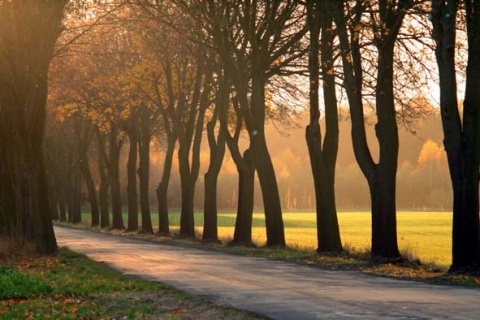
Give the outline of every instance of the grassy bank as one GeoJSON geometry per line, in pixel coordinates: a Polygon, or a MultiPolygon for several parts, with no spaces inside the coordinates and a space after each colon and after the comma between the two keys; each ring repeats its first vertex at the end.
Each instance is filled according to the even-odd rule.
{"type": "Polygon", "coordinates": [[[0,266],[0,319],[191,319],[263,319],[249,313],[216,305],[202,298],[190,296],[173,288],[160,284],[120,275],[100,264],[94,262],[83,256],[62,248],[56,256],[43,257],[30,254],[5,261],[0,266]]]}
{"type": "MultiPolygon", "coordinates": [[[[441,212],[406,212],[397,213],[398,240],[401,253],[412,259],[418,259],[423,263],[435,265],[443,270],[447,269],[451,262],[451,231],[452,217],[451,213],[441,212]]],[[[340,212],[338,215],[343,245],[351,251],[357,252],[368,251],[370,246],[371,222],[370,212],[340,212]]],[[[304,213],[288,212],[283,215],[285,226],[286,240],[289,247],[305,250],[314,250],[316,246],[316,229],[314,213],[304,213]]],[[[235,221],[235,213],[220,213],[218,219],[219,235],[224,241],[232,238],[235,221]]],[[[257,244],[262,245],[266,242],[264,215],[260,213],[254,213],[252,237],[257,244]]],[[[173,231],[179,228],[180,214],[175,212],[170,214],[170,221],[173,231]]],[[[203,230],[203,214],[197,213],[195,217],[195,224],[200,235],[203,230]]],[[[154,212],[152,217],[155,228],[158,224],[158,217],[154,212]]],[[[85,223],[89,223],[90,219],[89,214],[85,213],[82,218],[85,223]]],[[[123,221],[127,221],[125,213],[123,221]]]]}

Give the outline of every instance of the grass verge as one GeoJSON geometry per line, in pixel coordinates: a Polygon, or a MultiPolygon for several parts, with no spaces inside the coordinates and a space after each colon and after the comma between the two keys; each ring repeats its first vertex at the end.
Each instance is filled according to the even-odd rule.
{"type": "Polygon", "coordinates": [[[126,232],[122,230],[112,230],[102,229],[83,224],[73,225],[65,223],[56,223],[62,226],[84,229],[95,232],[139,239],[143,240],[206,250],[212,250],[230,254],[260,257],[275,260],[283,260],[329,270],[350,271],[357,271],[371,275],[446,285],[458,285],[476,287],[480,287],[480,279],[479,275],[459,274],[448,274],[445,269],[432,264],[422,264],[410,251],[402,252],[405,258],[394,261],[373,261],[369,259],[369,250],[346,245],[344,254],[318,254],[301,246],[284,248],[250,247],[231,247],[223,243],[204,243],[198,240],[175,237],[164,237],[155,235],[141,234],[137,232],[126,232]]]}
{"type": "Polygon", "coordinates": [[[201,297],[191,296],[171,287],[164,285],[121,275],[98,263],[62,247],[56,256],[39,256],[32,253],[3,257],[0,268],[0,319],[192,319],[250,319],[264,319],[253,314],[214,304],[201,297]]]}

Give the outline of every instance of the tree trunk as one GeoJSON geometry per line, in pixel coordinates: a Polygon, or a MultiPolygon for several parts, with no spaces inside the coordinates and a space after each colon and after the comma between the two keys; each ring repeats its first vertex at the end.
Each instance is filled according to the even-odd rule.
{"type": "Polygon", "coordinates": [[[219,242],[218,238],[217,215],[217,181],[218,173],[216,176],[214,172],[209,171],[204,176],[204,186],[205,190],[204,205],[204,226],[202,238],[203,242],[219,242]]]}
{"type": "Polygon", "coordinates": [[[334,35],[331,29],[332,21],[329,15],[322,15],[322,7],[318,2],[313,6],[307,6],[310,32],[310,46],[309,63],[310,85],[310,123],[306,129],[306,138],[314,182],[316,205],[317,231],[317,252],[339,252],[343,251],[341,242],[336,209],[334,185],[335,181],[335,169],[338,146],[338,121],[337,102],[335,90],[335,80],[333,72],[333,55],[332,46],[334,35]],[[319,96],[318,90],[319,86],[319,72],[320,68],[319,57],[319,42],[320,30],[322,30],[321,44],[322,56],[322,62],[321,66],[322,72],[326,119],[326,133],[322,149],[322,143],[321,130],[319,122],[320,115],[319,96]]]}
{"type": "Polygon", "coordinates": [[[149,198],[149,185],[150,163],[150,143],[151,137],[147,134],[143,134],[139,142],[139,167],[138,171],[140,187],[140,202],[141,206],[142,226],[142,232],[150,234],[154,234],[151,218],[149,198]]]}
{"type": "Polygon", "coordinates": [[[457,166],[462,170],[459,174],[461,178],[454,182],[454,205],[452,239],[452,271],[463,269],[480,269],[479,190],[480,138],[480,39],[480,19],[479,15],[480,5],[479,1],[465,1],[467,14],[468,58],[466,72],[466,87],[463,108],[463,164],[457,166]]]}
{"type": "MultiPolygon", "coordinates": [[[[32,137],[32,142],[30,146],[30,165],[29,176],[30,180],[29,184],[30,190],[30,195],[32,218],[35,245],[40,252],[49,254],[55,252],[57,249],[57,245],[53,227],[50,207],[48,195],[48,186],[43,161],[44,157],[42,148],[43,134],[39,137],[32,137]]],[[[45,100],[46,98],[46,82],[45,85],[45,100]]],[[[40,128],[37,132],[43,132],[40,128]]]]}
{"type": "MultiPolygon", "coordinates": [[[[399,258],[396,229],[395,191],[398,150],[398,133],[393,91],[393,52],[396,39],[408,6],[408,1],[398,3],[397,7],[389,5],[385,0],[379,3],[381,29],[388,31],[377,34],[375,43],[378,51],[376,99],[376,112],[378,121],[375,127],[380,153],[378,165],[374,162],[367,142],[365,128],[362,92],[363,75],[362,60],[358,36],[352,36],[349,41],[345,14],[344,1],[336,1],[334,12],[342,53],[342,61],[346,88],[350,110],[352,126],[352,137],[355,157],[369,185],[372,204],[372,257],[380,257],[390,259],[399,258]]],[[[366,8],[362,2],[356,2],[355,13],[359,18],[366,8]]],[[[353,23],[361,23],[357,21],[353,23]]]]}
{"type": "Polygon", "coordinates": [[[119,161],[120,153],[122,142],[117,140],[118,132],[112,127],[109,137],[109,148],[110,152],[109,157],[109,170],[110,182],[112,205],[112,229],[125,229],[123,219],[122,213],[121,198],[120,183],[119,168],[119,161]]]}
{"type": "MultiPolygon", "coordinates": [[[[217,209],[217,184],[218,178],[225,152],[225,139],[224,130],[220,129],[216,141],[215,138],[214,128],[217,121],[217,117],[214,117],[207,125],[207,132],[210,150],[210,164],[207,172],[204,177],[205,190],[204,213],[204,220],[203,241],[218,242],[217,209]]],[[[223,108],[225,107],[217,105],[216,108],[223,108]]]]}
{"type": "Polygon", "coordinates": [[[252,145],[254,150],[255,164],[257,171],[264,203],[266,232],[267,234],[267,246],[285,246],[285,239],[281,205],[278,191],[278,187],[273,166],[267,147],[265,139],[264,132],[259,131],[258,136],[254,137],[252,145]]]}
{"type": "Polygon", "coordinates": [[[253,217],[254,195],[254,190],[255,164],[253,155],[251,149],[247,149],[244,153],[243,157],[244,165],[240,166],[237,166],[239,177],[239,190],[238,197],[237,214],[233,239],[229,244],[233,246],[239,245],[244,246],[254,246],[252,239],[252,223],[253,217]]]}
{"type": "Polygon", "coordinates": [[[95,184],[92,176],[88,161],[88,157],[84,154],[81,160],[81,167],[84,179],[85,179],[85,184],[87,188],[90,203],[91,211],[91,226],[93,227],[99,225],[99,206],[98,202],[95,188],[95,184]]]}
{"type": "Polygon", "coordinates": [[[194,196],[194,189],[191,188],[191,184],[190,179],[193,178],[190,172],[189,153],[184,146],[186,142],[182,143],[181,138],[179,141],[180,145],[178,153],[179,167],[180,172],[181,188],[181,196],[182,202],[181,206],[180,229],[180,235],[188,237],[195,237],[194,222],[194,208],[193,204],[194,196]]]}
{"type": "Polygon", "coordinates": [[[79,159],[74,159],[75,162],[72,168],[72,178],[71,201],[71,207],[70,216],[71,214],[70,221],[71,223],[76,224],[81,223],[81,171],[80,166],[79,159]]]}
{"type": "Polygon", "coordinates": [[[387,172],[380,170],[380,165],[373,175],[374,178],[368,181],[370,190],[372,207],[372,239],[371,241],[372,247],[371,251],[372,257],[379,257],[393,259],[400,257],[397,241],[396,224],[395,193],[395,179],[388,175],[388,170],[387,172]]]}
{"type": "Polygon", "coordinates": [[[47,174],[48,186],[48,192],[50,204],[50,208],[52,215],[51,214],[53,221],[57,221],[59,220],[59,216],[58,205],[59,199],[56,186],[56,172],[55,174],[56,169],[52,166],[48,166],[51,167],[45,172],[49,173],[47,174]]]}
{"type": "Polygon", "coordinates": [[[66,188],[67,178],[65,175],[61,175],[61,180],[56,183],[58,183],[57,188],[58,188],[59,200],[60,221],[62,222],[66,222],[67,220],[67,201],[68,203],[66,192],[66,188]]]}
{"type": "Polygon", "coordinates": [[[108,161],[105,149],[105,137],[98,129],[96,132],[97,136],[98,146],[98,168],[100,179],[99,196],[100,218],[100,228],[110,228],[109,205],[108,195],[109,181],[107,171],[108,161]]]}
{"type": "MultiPolygon", "coordinates": [[[[195,187],[199,172],[200,164],[200,147],[201,143],[206,109],[208,108],[208,94],[211,92],[208,88],[209,84],[205,84],[204,90],[199,105],[199,111],[195,121],[191,121],[189,125],[195,125],[195,128],[193,132],[193,143],[188,141],[185,136],[182,138],[179,137],[179,149],[178,153],[180,172],[182,196],[182,203],[180,225],[180,235],[188,237],[195,237],[194,214],[194,201],[195,187]],[[192,143],[191,160],[191,164],[190,166],[189,158],[190,152],[189,147],[192,143]]],[[[190,107],[195,107],[194,105],[190,107]]]]}
{"type": "Polygon", "coordinates": [[[169,224],[168,206],[167,199],[169,182],[170,178],[173,159],[174,150],[175,150],[176,137],[173,132],[168,135],[168,140],[167,149],[165,157],[163,171],[161,181],[158,186],[156,191],[159,209],[159,225],[158,234],[163,235],[170,235],[169,224]]]}
{"type": "Polygon", "coordinates": [[[285,246],[285,239],[282,212],[277,182],[274,169],[268,149],[266,144],[264,127],[265,123],[265,80],[260,76],[253,76],[252,83],[252,89],[251,106],[254,119],[254,126],[249,128],[248,127],[255,161],[255,167],[257,171],[263,198],[265,215],[265,221],[267,237],[267,246],[285,246]]]}
{"type": "Polygon", "coordinates": [[[396,177],[399,145],[398,130],[396,120],[396,114],[394,102],[393,85],[393,60],[394,42],[382,46],[379,51],[376,93],[376,106],[378,121],[375,127],[376,135],[379,142],[380,155],[378,164],[376,168],[375,173],[367,177],[369,184],[372,203],[372,256],[379,256],[385,258],[398,258],[400,255],[398,248],[396,224],[396,177]]]}
{"type": "MultiPolygon", "coordinates": [[[[61,1],[11,1],[2,3],[0,10],[2,22],[2,30],[6,36],[0,38],[0,46],[2,50],[2,57],[0,61],[0,81],[2,89],[0,93],[0,135],[8,137],[8,143],[14,146],[9,148],[12,153],[0,152],[0,177],[9,176],[5,181],[1,180],[0,195],[0,216],[13,214],[12,219],[23,223],[17,223],[15,227],[23,228],[30,225],[34,226],[33,235],[17,230],[8,230],[12,233],[18,233],[27,241],[33,240],[38,251],[50,254],[55,252],[57,247],[52,222],[48,193],[48,186],[45,169],[43,149],[43,142],[45,130],[46,106],[48,92],[47,75],[56,41],[61,31],[61,23],[65,2],[61,1]],[[4,196],[12,196],[11,200],[4,196]]],[[[1,149],[6,147],[1,138],[1,149]]],[[[0,225],[0,230],[4,227],[10,229],[10,227],[0,225]]]]}
{"type": "Polygon", "coordinates": [[[452,264],[449,272],[458,272],[467,271],[478,268],[480,264],[479,223],[479,191],[478,187],[480,147],[480,119],[480,93],[478,89],[480,84],[478,76],[480,72],[480,19],[477,14],[480,7],[479,2],[465,1],[468,45],[468,56],[466,78],[466,87],[463,112],[463,129],[462,120],[458,108],[456,73],[455,68],[456,22],[458,6],[458,1],[432,1],[432,14],[433,36],[436,43],[435,51],[439,73],[440,85],[440,105],[444,137],[444,144],[447,156],[453,190],[452,264]]]}
{"type": "Polygon", "coordinates": [[[341,242],[335,202],[334,183],[331,178],[331,174],[327,168],[324,157],[324,153],[321,149],[320,144],[320,129],[318,122],[307,125],[306,132],[306,138],[309,151],[310,159],[314,181],[316,203],[317,245],[317,252],[339,252],[343,251],[341,242]]]}
{"type": "Polygon", "coordinates": [[[128,220],[127,231],[134,231],[138,230],[138,208],[137,185],[136,177],[137,167],[138,137],[136,129],[131,129],[128,134],[130,142],[129,146],[129,153],[127,165],[127,188],[128,210],[128,220]]]}

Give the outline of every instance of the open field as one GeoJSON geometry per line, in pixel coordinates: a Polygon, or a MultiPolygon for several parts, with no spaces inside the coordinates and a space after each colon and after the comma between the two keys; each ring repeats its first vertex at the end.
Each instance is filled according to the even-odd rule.
{"type": "MultiPolygon", "coordinates": [[[[443,269],[447,269],[451,262],[451,234],[452,214],[447,212],[410,212],[406,211],[397,213],[398,239],[401,252],[411,258],[418,258],[421,262],[434,264],[443,269]]],[[[352,250],[362,251],[370,247],[371,220],[369,212],[340,212],[338,215],[343,245],[352,250]]],[[[287,244],[294,248],[312,250],[316,249],[315,213],[304,213],[288,212],[283,214],[287,244]]],[[[218,218],[219,236],[223,239],[230,239],[233,235],[233,228],[235,221],[235,213],[221,213],[218,218]]],[[[261,246],[265,242],[265,231],[264,214],[255,212],[253,223],[253,240],[261,246]]],[[[171,229],[175,232],[179,226],[179,212],[170,213],[171,229]]],[[[202,233],[203,219],[203,214],[197,213],[195,217],[195,223],[198,233],[202,233]]],[[[154,212],[152,217],[155,228],[158,223],[158,217],[154,212]]],[[[83,221],[88,223],[90,218],[88,214],[83,214],[83,221]]],[[[124,221],[127,221],[125,213],[124,221]]]]}

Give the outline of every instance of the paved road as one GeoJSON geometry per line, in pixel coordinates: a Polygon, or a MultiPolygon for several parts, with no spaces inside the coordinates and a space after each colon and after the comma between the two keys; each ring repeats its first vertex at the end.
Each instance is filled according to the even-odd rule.
{"type": "Polygon", "coordinates": [[[230,305],[234,307],[259,313],[273,319],[477,319],[480,315],[480,290],[449,286],[439,286],[375,277],[352,272],[329,271],[321,270],[315,268],[259,258],[235,256],[202,250],[190,249],[88,232],[80,230],[55,227],[56,236],[60,246],[66,246],[75,251],[85,254],[95,260],[104,262],[120,272],[172,285],[189,293],[204,295],[217,303],[230,305]]]}

